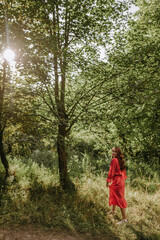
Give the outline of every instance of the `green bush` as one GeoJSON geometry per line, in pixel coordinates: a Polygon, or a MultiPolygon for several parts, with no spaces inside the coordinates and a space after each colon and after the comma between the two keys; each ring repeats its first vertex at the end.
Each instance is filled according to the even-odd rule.
{"type": "Polygon", "coordinates": [[[106,171],[106,156],[105,141],[98,136],[98,135],[87,132],[85,132],[81,131],[77,133],[73,132],[69,140],[68,147],[68,164],[70,173],[74,175],[80,174],[85,172],[85,170],[89,168],[94,169],[97,173],[101,173],[102,171],[106,171]]]}
{"type": "Polygon", "coordinates": [[[48,150],[44,151],[36,150],[35,151],[34,150],[30,156],[30,159],[35,162],[40,166],[43,165],[48,168],[53,169],[51,168],[58,169],[58,159],[57,154],[52,151],[46,151],[48,150]]]}

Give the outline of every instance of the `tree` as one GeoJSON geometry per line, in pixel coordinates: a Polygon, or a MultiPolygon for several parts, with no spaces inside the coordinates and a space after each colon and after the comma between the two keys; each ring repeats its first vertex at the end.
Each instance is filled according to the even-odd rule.
{"type": "Polygon", "coordinates": [[[100,88],[106,80],[104,78],[100,80],[100,76],[92,78],[89,75],[91,68],[97,71],[98,45],[105,45],[109,40],[109,34],[111,30],[120,17],[126,17],[121,14],[128,6],[127,2],[105,1],[83,0],[79,1],[69,0],[62,1],[38,0],[34,1],[29,0],[27,1],[12,1],[12,13],[16,18],[15,24],[22,28],[24,37],[23,47],[20,51],[24,53],[20,56],[19,66],[22,70],[22,76],[26,75],[25,80],[23,82],[32,86],[32,93],[36,94],[43,100],[43,104],[36,110],[36,114],[40,116],[45,120],[57,126],[57,148],[59,163],[60,182],[62,187],[66,188],[69,182],[67,167],[67,163],[65,145],[65,140],[76,121],[84,114],[88,107],[93,103],[100,88]]]}
{"type": "MultiPolygon", "coordinates": [[[[21,39],[21,37],[17,36],[14,31],[15,30],[14,19],[11,12],[11,5],[11,1],[2,0],[0,4],[0,51],[1,55],[0,74],[0,156],[6,172],[6,175],[5,180],[9,173],[9,164],[6,155],[5,146],[4,148],[5,136],[4,138],[6,128],[10,125],[13,120],[13,118],[16,115],[14,109],[13,99],[13,95],[14,79],[12,79],[12,74],[10,66],[10,63],[5,58],[3,54],[4,54],[7,49],[8,49],[8,54],[11,53],[11,49],[15,49],[19,50],[20,46],[18,47],[19,43],[19,39],[21,39]]],[[[18,34],[22,33],[20,28],[18,34]]]]}
{"type": "Polygon", "coordinates": [[[128,146],[128,152],[134,153],[137,157],[142,157],[149,162],[153,159],[158,159],[160,155],[160,149],[158,144],[159,140],[160,112],[159,109],[160,100],[159,95],[160,90],[159,85],[159,77],[160,73],[159,62],[159,38],[160,34],[159,25],[159,14],[160,5],[158,1],[147,1],[138,1],[139,10],[135,19],[131,19],[129,23],[129,28],[125,31],[123,35],[117,35],[115,39],[115,44],[114,51],[110,54],[109,61],[113,68],[113,71],[118,73],[117,77],[112,84],[114,94],[112,96],[116,106],[113,110],[113,114],[115,118],[114,122],[119,130],[119,134],[126,146],[128,146]]]}
{"type": "MultiPolygon", "coordinates": [[[[6,98],[6,92],[8,92],[8,81],[7,77],[8,77],[7,71],[8,69],[7,62],[4,58],[0,67],[0,154],[1,160],[4,166],[6,173],[5,180],[9,173],[9,165],[5,154],[3,140],[3,136],[6,125],[7,119],[7,114],[8,116],[7,110],[7,106],[5,96],[6,98]]],[[[0,47],[2,53],[3,48],[7,46],[8,45],[7,26],[7,11],[6,6],[3,5],[3,3],[1,3],[1,9],[2,16],[1,14],[0,22],[2,27],[0,30],[0,38],[1,42],[0,47]]]]}

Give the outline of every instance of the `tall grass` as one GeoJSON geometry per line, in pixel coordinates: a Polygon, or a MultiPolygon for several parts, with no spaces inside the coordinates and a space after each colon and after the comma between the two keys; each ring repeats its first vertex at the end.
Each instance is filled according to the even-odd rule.
{"type": "MultiPolygon", "coordinates": [[[[108,200],[109,194],[105,180],[107,173],[96,174],[94,169],[88,162],[88,167],[79,174],[77,169],[70,170],[70,176],[75,185],[76,191],[70,192],[64,192],[59,186],[59,181],[57,171],[51,169],[30,160],[23,161],[15,158],[10,161],[10,174],[5,192],[1,190],[0,195],[0,224],[5,225],[14,223],[21,224],[34,224],[41,225],[47,228],[54,228],[57,230],[64,230],[80,234],[84,234],[92,238],[94,235],[96,239],[151,239],[156,240],[160,239],[160,191],[158,174],[153,173],[150,168],[151,173],[149,181],[144,174],[137,176],[135,173],[133,178],[132,170],[136,173],[137,169],[128,170],[128,179],[126,182],[126,199],[128,203],[127,213],[128,219],[128,225],[118,226],[115,224],[121,220],[121,216],[120,209],[117,208],[117,213],[115,217],[111,217],[108,213],[110,209],[108,205],[108,200]]],[[[84,156],[84,166],[87,162],[87,156],[84,156]]]]}

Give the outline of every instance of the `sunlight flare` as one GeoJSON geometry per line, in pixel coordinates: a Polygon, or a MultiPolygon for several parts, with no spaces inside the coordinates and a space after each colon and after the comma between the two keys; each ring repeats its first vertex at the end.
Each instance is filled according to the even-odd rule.
{"type": "Polygon", "coordinates": [[[13,63],[15,58],[15,54],[14,51],[8,48],[4,51],[3,56],[3,58],[7,60],[9,63],[10,64],[12,64],[13,63]]]}

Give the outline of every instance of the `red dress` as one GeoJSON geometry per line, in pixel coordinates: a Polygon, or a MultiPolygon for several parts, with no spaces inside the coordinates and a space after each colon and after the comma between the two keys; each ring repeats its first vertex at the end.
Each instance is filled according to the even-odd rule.
{"type": "Polygon", "coordinates": [[[125,170],[121,171],[119,165],[118,159],[117,158],[113,158],[111,162],[110,168],[108,174],[108,179],[107,177],[106,181],[113,184],[109,185],[109,206],[116,205],[120,207],[121,208],[125,208],[127,207],[127,203],[124,197],[125,189],[125,179],[127,179],[126,172],[125,170]]]}

